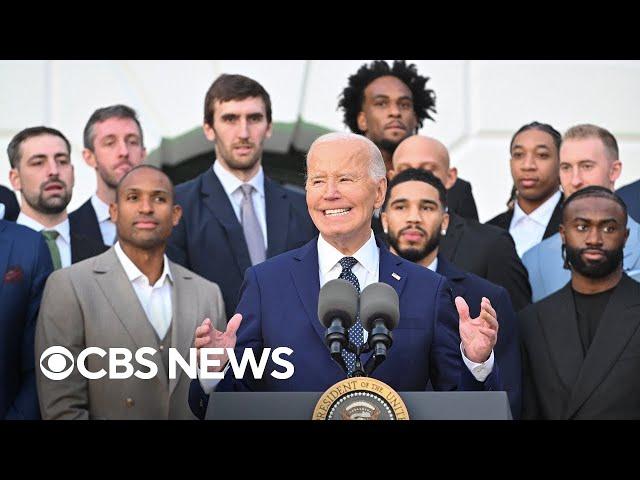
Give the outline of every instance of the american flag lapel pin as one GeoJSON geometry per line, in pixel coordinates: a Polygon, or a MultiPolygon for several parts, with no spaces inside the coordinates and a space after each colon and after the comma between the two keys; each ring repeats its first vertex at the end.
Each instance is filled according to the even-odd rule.
{"type": "Polygon", "coordinates": [[[399,281],[401,278],[398,274],[394,272],[394,273],[391,274],[393,278],[399,281]]]}

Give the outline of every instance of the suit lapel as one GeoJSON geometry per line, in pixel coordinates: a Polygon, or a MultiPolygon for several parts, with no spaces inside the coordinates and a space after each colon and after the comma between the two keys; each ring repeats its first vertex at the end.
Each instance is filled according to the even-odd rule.
{"type": "MultiPolygon", "coordinates": [[[[197,306],[191,283],[192,283],[193,276],[189,273],[178,275],[173,263],[171,261],[169,265],[174,281],[172,292],[172,331],[171,346],[176,349],[184,359],[189,360],[189,351],[192,346],[196,327],[199,319],[196,317],[197,313],[197,306]]],[[[172,394],[178,383],[183,372],[179,367],[175,379],[170,379],[169,393],[172,394]]]]}
{"type": "MultiPolygon", "coordinates": [[[[1,294],[3,289],[5,276],[7,271],[13,240],[8,236],[0,235],[0,294],[1,294]]],[[[0,233],[1,234],[6,227],[3,221],[0,220],[0,233]]]]}
{"type": "Polygon", "coordinates": [[[563,200],[562,195],[553,211],[543,236],[543,239],[545,239],[557,233],[558,233],[559,225],[561,223],[562,209],[563,200]]]}
{"type": "Polygon", "coordinates": [[[454,292],[454,297],[459,296],[464,297],[466,290],[463,283],[466,277],[465,273],[454,266],[442,256],[438,255],[437,273],[445,277],[449,280],[454,292]]]}
{"type": "MultiPolygon", "coordinates": [[[[78,234],[84,235],[94,239],[99,239],[102,243],[102,235],[95,210],[91,202],[90,198],[78,209],[69,215],[70,229],[78,234]]],[[[71,263],[75,263],[74,259],[71,263]]]]}
{"type": "Polygon", "coordinates": [[[621,282],[612,294],[604,312],[572,392],[567,411],[567,418],[571,417],[579,409],[608,374],[640,324],[639,308],[631,309],[640,306],[640,284],[623,275],[621,282]]]}
{"type": "Polygon", "coordinates": [[[323,343],[325,340],[325,330],[319,321],[317,312],[318,306],[318,297],[320,289],[318,256],[317,249],[317,236],[315,240],[310,242],[300,250],[299,256],[294,257],[294,262],[291,272],[294,284],[304,308],[306,314],[309,321],[323,343]]]}
{"type": "MultiPolygon", "coordinates": [[[[115,252],[112,248],[104,254],[96,258],[93,271],[95,279],[103,294],[111,306],[115,314],[138,348],[145,347],[155,347],[157,342],[155,333],[126,274],[117,257],[115,252]]],[[[153,358],[160,371],[164,368],[160,357],[157,353],[153,358]]],[[[160,381],[166,385],[167,381],[165,374],[157,374],[160,381]]]]}
{"type": "Polygon", "coordinates": [[[462,219],[451,212],[450,217],[450,223],[446,235],[442,238],[440,246],[440,254],[452,262],[458,246],[463,234],[465,225],[462,219]]]}
{"type": "Polygon", "coordinates": [[[570,285],[565,285],[554,297],[555,301],[542,303],[539,313],[539,319],[545,339],[549,346],[550,353],[564,387],[569,391],[573,388],[584,360],[582,345],[579,334],[574,300],[570,285]]]}
{"type": "Polygon", "coordinates": [[[251,262],[242,227],[234,211],[230,201],[219,180],[211,168],[209,168],[202,178],[201,194],[203,195],[203,202],[213,216],[219,221],[226,233],[228,238],[228,244],[233,252],[236,263],[242,275],[246,269],[251,266],[251,262]]]}

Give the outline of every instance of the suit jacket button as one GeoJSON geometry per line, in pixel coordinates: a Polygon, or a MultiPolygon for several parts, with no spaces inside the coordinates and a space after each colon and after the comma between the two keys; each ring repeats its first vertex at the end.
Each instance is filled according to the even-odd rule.
{"type": "Polygon", "coordinates": [[[160,351],[163,351],[164,349],[164,345],[160,345],[159,348],[160,351]]]}
{"type": "Polygon", "coordinates": [[[125,402],[127,407],[131,408],[132,407],[136,404],[135,403],[134,399],[131,398],[127,398],[125,402]]]}

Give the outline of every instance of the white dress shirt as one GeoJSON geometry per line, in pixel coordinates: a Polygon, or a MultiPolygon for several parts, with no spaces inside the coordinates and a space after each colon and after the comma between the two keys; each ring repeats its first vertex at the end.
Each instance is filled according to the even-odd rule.
{"type": "Polygon", "coordinates": [[[266,209],[264,189],[264,173],[261,165],[255,176],[247,182],[244,182],[240,180],[222,166],[217,160],[212,167],[230,201],[239,222],[241,223],[241,206],[243,198],[243,194],[240,187],[245,183],[251,184],[254,188],[252,195],[252,200],[254,209],[263,234],[265,250],[268,248],[266,219],[266,209]]]}
{"type": "Polygon", "coordinates": [[[95,194],[91,198],[91,203],[95,211],[100,230],[102,235],[103,243],[108,246],[112,246],[116,240],[116,226],[111,220],[109,210],[109,205],[104,202],[95,194]]]}
{"type": "Polygon", "coordinates": [[[70,266],[72,261],[70,238],[70,226],[68,218],[59,224],[52,227],[46,227],[27,215],[21,211],[16,221],[16,223],[23,225],[39,232],[44,230],[57,231],[59,235],[56,240],[56,244],[60,254],[61,266],[63,268],[70,266]]]}
{"type": "Polygon", "coordinates": [[[541,242],[554,210],[561,197],[561,192],[557,191],[548,199],[531,213],[527,215],[520,207],[517,201],[515,203],[513,216],[510,224],[509,231],[516,245],[517,254],[521,257],[527,250],[541,242]]]}
{"type": "Polygon", "coordinates": [[[0,219],[4,219],[5,211],[5,205],[2,203],[0,203],[0,219]]]}
{"type": "Polygon", "coordinates": [[[148,278],[144,275],[125,253],[118,242],[114,246],[114,250],[132,286],[149,321],[161,340],[165,337],[167,331],[171,323],[172,315],[172,288],[173,280],[168,261],[167,256],[164,254],[164,265],[162,274],[155,284],[151,285],[148,278]]]}

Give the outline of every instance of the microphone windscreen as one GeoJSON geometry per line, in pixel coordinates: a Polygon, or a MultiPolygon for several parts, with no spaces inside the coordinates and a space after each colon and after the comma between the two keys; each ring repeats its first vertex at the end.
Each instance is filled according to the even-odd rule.
{"type": "Polygon", "coordinates": [[[333,319],[340,318],[343,322],[346,329],[350,328],[355,322],[357,314],[359,295],[354,285],[348,281],[343,279],[336,279],[328,282],[321,288],[318,299],[318,317],[320,321],[325,328],[329,327],[333,319]]]}
{"type": "Polygon", "coordinates": [[[394,288],[385,283],[379,282],[368,285],[361,293],[360,298],[360,319],[364,329],[370,332],[373,327],[373,322],[377,319],[383,319],[387,330],[392,330],[397,327],[399,320],[399,299],[397,293],[394,288]]]}

